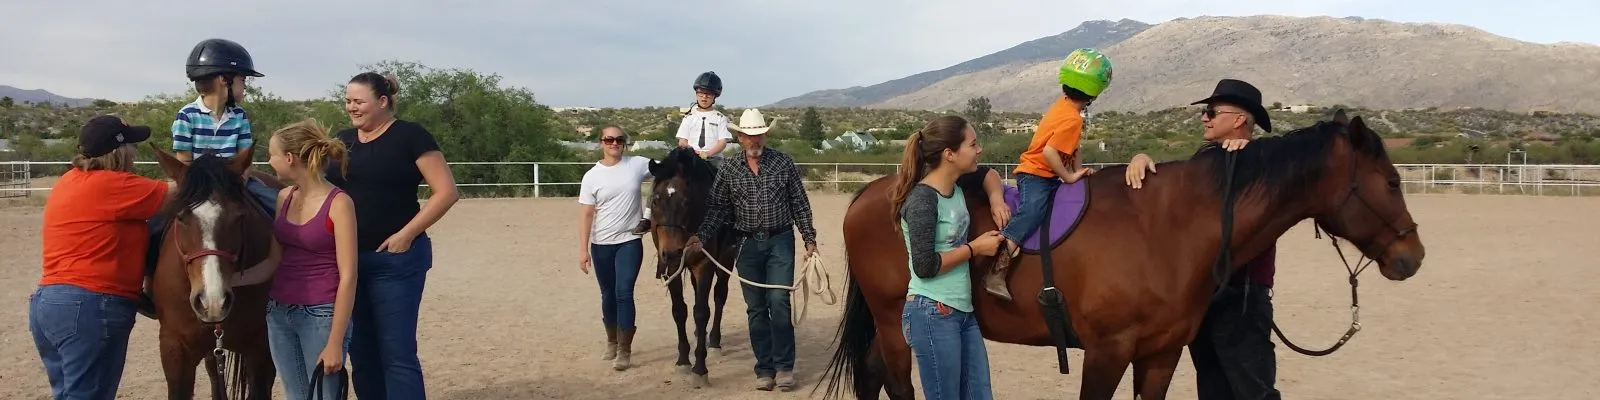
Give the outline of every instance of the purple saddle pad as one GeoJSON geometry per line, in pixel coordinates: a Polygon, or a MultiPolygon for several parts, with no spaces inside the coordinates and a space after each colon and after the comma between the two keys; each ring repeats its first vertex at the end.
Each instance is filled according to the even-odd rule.
{"type": "MultiPolygon", "coordinates": [[[[1051,243],[1047,246],[1041,246],[1038,229],[1029,233],[1022,243],[1023,253],[1036,254],[1043,248],[1052,248],[1064,241],[1078,223],[1088,202],[1087,193],[1087,179],[1069,184],[1061,184],[1054,195],[1049,219],[1041,223],[1040,228],[1048,230],[1051,243]]],[[[1013,185],[1003,185],[1003,198],[1014,215],[1017,211],[1020,203],[1019,191],[1013,185]]]]}

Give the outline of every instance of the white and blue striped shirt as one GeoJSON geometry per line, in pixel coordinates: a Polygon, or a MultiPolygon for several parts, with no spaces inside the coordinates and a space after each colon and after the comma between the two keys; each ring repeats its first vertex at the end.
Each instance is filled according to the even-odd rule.
{"type": "Polygon", "coordinates": [[[241,149],[248,148],[254,144],[250,123],[244,110],[237,106],[230,107],[219,121],[211,115],[212,110],[205,106],[200,98],[194,102],[186,105],[177,113],[171,128],[173,135],[173,151],[186,151],[197,157],[205,152],[212,152],[215,156],[227,158],[238,154],[241,149]]]}

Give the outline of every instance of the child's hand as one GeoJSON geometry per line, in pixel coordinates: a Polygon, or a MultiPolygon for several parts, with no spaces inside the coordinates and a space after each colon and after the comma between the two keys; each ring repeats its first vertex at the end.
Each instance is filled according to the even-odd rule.
{"type": "Polygon", "coordinates": [[[1085,167],[1066,176],[1061,179],[1067,183],[1073,183],[1085,177],[1093,174],[1094,169],[1085,167]]]}

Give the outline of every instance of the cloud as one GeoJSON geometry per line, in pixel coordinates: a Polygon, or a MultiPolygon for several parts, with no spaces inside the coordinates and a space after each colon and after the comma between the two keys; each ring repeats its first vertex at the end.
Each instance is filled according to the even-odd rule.
{"type": "Polygon", "coordinates": [[[67,96],[135,100],[150,94],[184,91],[181,63],[194,43],[209,37],[226,37],[246,45],[267,77],[256,81],[262,88],[286,98],[324,97],[359,71],[358,66],[389,59],[420,62],[433,67],[470,69],[502,75],[506,84],[531,88],[542,103],[560,106],[682,105],[692,101],[690,83],[698,73],[714,69],[728,85],[721,102],[732,106],[765,104],[813,90],[872,84],[958,63],[1033,39],[1066,31],[1087,20],[1128,18],[1151,23],[1202,15],[1357,15],[1411,22],[1435,14],[1436,21],[1473,24],[1495,33],[1544,41],[1600,41],[1594,28],[1538,28],[1551,20],[1583,24],[1575,15],[1600,15],[1599,6],[1578,1],[1550,3],[1534,7],[1488,2],[1478,5],[1424,1],[1395,6],[1374,0],[1245,0],[1229,2],[1174,0],[1081,2],[1047,1],[974,2],[890,0],[859,2],[835,1],[550,1],[481,1],[449,3],[413,0],[380,2],[277,1],[209,7],[186,1],[130,2],[89,0],[64,2],[8,2],[0,7],[0,84],[45,89],[67,96]],[[1528,16],[1505,18],[1508,10],[1528,16]]]}

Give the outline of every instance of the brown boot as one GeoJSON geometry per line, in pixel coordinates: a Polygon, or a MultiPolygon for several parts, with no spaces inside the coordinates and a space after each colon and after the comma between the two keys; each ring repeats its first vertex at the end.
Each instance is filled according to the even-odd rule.
{"type": "Polygon", "coordinates": [[[1000,251],[997,255],[996,260],[989,274],[985,278],[985,288],[988,293],[1004,301],[1012,301],[1012,296],[1007,285],[1011,267],[1020,256],[1020,247],[1012,245],[1008,242],[1002,242],[1000,251]]]}
{"type": "Polygon", "coordinates": [[[631,345],[635,336],[636,328],[618,329],[618,336],[616,356],[613,362],[613,366],[614,370],[621,371],[628,369],[631,365],[631,345]]]}
{"type": "Polygon", "coordinates": [[[616,327],[612,326],[606,326],[607,341],[606,348],[602,356],[602,360],[613,360],[616,356],[618,345],[618,331],[616,327]]]}

